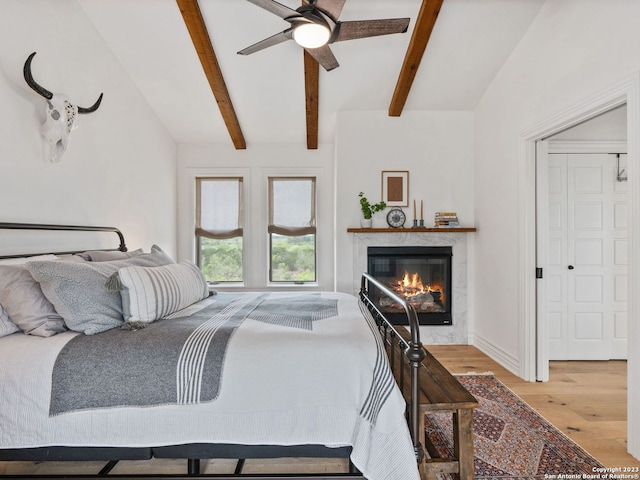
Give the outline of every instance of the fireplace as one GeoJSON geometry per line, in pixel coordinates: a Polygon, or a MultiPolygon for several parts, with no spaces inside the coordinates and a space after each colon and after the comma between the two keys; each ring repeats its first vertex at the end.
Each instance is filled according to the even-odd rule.
{"type": "MultiPolygon", "coordinates": [[[[421,325],[452,325],[452,277],[451,273],[452,257],[452,246],[369,246],[367,250],[368,272],[390,288],[414,307],[421,325]]],[[[371,286],[369,296],[380,310],[393,324],[406,324],[406,316],[402,307],[396,302],[381,294],[375,286],[371,286]]]]}

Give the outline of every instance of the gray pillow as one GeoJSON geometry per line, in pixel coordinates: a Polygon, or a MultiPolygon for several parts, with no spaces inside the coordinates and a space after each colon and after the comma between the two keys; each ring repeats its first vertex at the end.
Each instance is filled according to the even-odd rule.
{"type": "Polygon", "coordinates": [[[120,260],[134,257],[142,254],[142,250],[139,249],[134,251],[128,252],[124,252],[116,250],[112,251],[88,251],[78,254],[77,255],[85,260],[90,261],[94,261],[98,262],[107,261],[120,260]]]}
{"type": "Polygon", "coordinates": [[[83,262],[88,261],[79,255],[73,254],[66,254],[64,255],[57,256],[57,260],[60,261],[79,262],[83,262]]]}
{"type": "MultiPolygon", "coordinates": [[[[0,265],[0,302],[11,320],[16,325],[23,331],[28,334],[37,336],[48,337],[66,330],[62,318],[56,311],[54,307],[44,295],[39,285],[24,265],[0,265]]],[[[57,263],[57,259],[49,262],[57,263]]]]}
{"type": "Polygon", "coordinates": [[[122,260],[99,262],[75,262],[41,261],[28,262],[27,267],[35,279],[39,282],[43,292],[61,316],[69,329],[91,335],[121,326],[124,322],[120,292],[108,290],[105,286],[107,278],[121,268],[128,266],[161,266],[176,263],[158,247],[154,245],[149,253],[122,260]]]}
{"type": "Polygon", "coordinates": [[[0,338],[11,334],[20,331],[19,327],[16,326],[9,318],[7,314],[4,310],[0,304],[0,338]]]}

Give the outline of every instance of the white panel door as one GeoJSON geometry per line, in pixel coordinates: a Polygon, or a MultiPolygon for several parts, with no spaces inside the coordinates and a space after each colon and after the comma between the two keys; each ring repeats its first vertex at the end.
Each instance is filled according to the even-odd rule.
{"type": "Polygon", "coordinates": [[[604,154],[550,154],[549,159],[549,246],[548,297],[549,351],[551,360],[600,360],[626,357],[627,214],[626,183],[616,181],[617,170],[615,156],[604,154]]]}

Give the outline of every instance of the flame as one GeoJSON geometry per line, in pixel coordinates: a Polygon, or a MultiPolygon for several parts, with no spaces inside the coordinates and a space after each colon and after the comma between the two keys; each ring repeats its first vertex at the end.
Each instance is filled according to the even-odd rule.
{"type": "Polygon", "coordinates": [[[397,282],[400,291],[405,292],[411,292],[411,294],[420,293],[424,293],[425,291],[424,287],[418,273],[409,274],[406,270],[403,279],[397,282]]]}
{"type": "Polygon", "coordinates": [[[395,291],[399,293],[407,299],[409,299],[418,295],[433,292],[443,293],[442,285],[432,285],[423,283],[418,273],[410,273],[405,271],[402,279],[396,281],[396,284],[392,286],[395,291]]]}

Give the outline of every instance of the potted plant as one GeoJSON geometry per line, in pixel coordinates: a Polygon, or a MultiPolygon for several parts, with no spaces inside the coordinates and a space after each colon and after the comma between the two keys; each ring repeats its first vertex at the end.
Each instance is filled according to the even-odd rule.
{"type": "Polygon", "coordinates": [[[375,204],[371,204],[367,198],[365,197],[363,192],[359,192],[360,201],[360,205],[363,216],[363,219],[361,219],[361,228],[370,228],[372,223],[372,216],[377,212],[382,211],[386,207],[386,203],[383,200],[375,204]]]}

